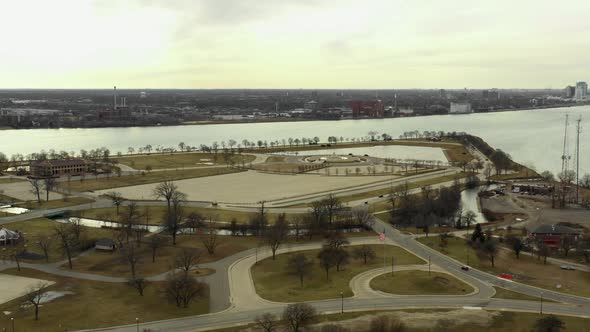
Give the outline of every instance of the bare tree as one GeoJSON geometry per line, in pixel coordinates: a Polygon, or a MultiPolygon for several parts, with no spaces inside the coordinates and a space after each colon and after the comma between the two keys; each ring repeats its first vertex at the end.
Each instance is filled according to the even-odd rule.
{"type": "Polygon", "coordinates": [[[318,254],[319,261],[320,265],[325,271],[327,280],[329,280],[329,270],[337,264],[337,258],[335,254],[336,250],[328,247],[324,247],[318,254]]]}
{"type": "Polygon", "coordinates": [[[216,231],[212,224],[212,221],[210,221],[205,236],[202,241],[203,245],[206,249],[209,255],[213,255],[215,254],[215,250],[219,244],[218,236],[216,231]]]}
{"type": "Polygon", "coordinates": [[[41,191],[41,185],[42,185],[39,179],[33,178],[34,179],[29,179],[29,182],[32,188],[31,192],[37,197],[37,202],[40,203],[41,203],[40,193],[41,191]]]}
{"type": "Polygon", "coordinates": [[[198,281],[190,275],[183,273],[178,274],[171,274],[167,279],[166,293],[169,299],[179,307],[187,308],[195,299],[203,294],[206,288],[206,284],[198,281]]]}
{"type": "Polygon", "coordinates": [[[174,259],[174,268],[179,269],[185,273],[187,273],[190,271],[191,267],[195,266],[199,263],[201,256],[200,251],[196,250],[184,249],[176,255],[174,259]]]}
{"type": "Polygon", "coordinates": [[[329,224],[332,224],[334,217],[343,207],[342,202],[333,194],[329,194],[327,198],[323,199],[322,202],[325,208],[326,214],[327,212],[328,220],[329,224]]]}
{"type": "Polygon", "coordinates": [[[46,193],[46,201],[49,201],[49,195],[51,190],[53,190],[56,185],[56,179],[50,176],[48,176],[43,179],[43,188],[46,193]]]}
{"type": "Polygon", "coordinates": [[[163,198],[166,200],[168,213],[170,213],[172,200],[174,196],[178,189],[178,187],[171,181],[166,181],[161,183],[156,186],[153,191],[153,195],[157,198],[163,198]]]}
{"type": "Polygon", "coordinates": [[[34,285],[28,288],[24,296],[25,303],[34,306],[35,312],[35,320],[39,320],[39,309],[41,305],[48,296],[46,290],[51,285],[47,282],[39,282],[34,285]]]}
{"type": "Polygon", "coordinates": [[[334,231],[329,233],[327,237],[324,245],[329,248],[337,250],[342,248],[344,246],[350,244],[350,241],[340,232],[334,231]]]}
{"type": "Polygon", "coordinates": [[[109,198],[116,207],[116,214],[119,215],[119,210],[121,205],[125,200],[121,193],[119,192],[112,191],[108,193],[105,196],[109,198]]]}
{"type": "Polygon", "coordinates": [[[279,323],[277,321],[276,317],[270,313],[266,313],[264,314],[256,317],[255,320],[255,324],[259,327],[265,332],[274,332],[278,330],[279,323]]]}
{"type": "Polygon", "coordinates": [[[276,256],[276,252],[279,248],[282,243],[286,240],[288,233],[288,225],[284,214],[281,214],[278,219],[276,223],[266,230],[265,235],[267,244],[268,244],[272,252],[272,257],[274,261],[276,256]]]}
{"type": "Polygon", "coordinates": [[[80,218],[77,217],[69,218],[69,219],[67,224],[70,229],[71,232],[77,242],[79,242],[82,237],[83,232],[84,233],[85,229],[80,218]]]}
{"type": "Polygon", "coordinates": [[[160,248],[165,245],[165,239],[159,235],[155,235],[149,238],[149,240],[148,245],[151,250],[152,254],[152,263],[155,263],[157,251],[160,248]]]}
{"type": "Polygon", "coordinates": [[[171,200],[172,206],[167,212],[165,216],[165,222],[164,227],[167,232],[172,236],[173,245],[176,245],[176,241],[177,235],[182,228],[182,224],[184,220],[184,209],[182,205],[187,196],[183,193],[178,191],[174,191],[171,200]]]}
{"type": "Polygon", "coordinates": [[[59,241],[60,250],[62,251],[62,254],[66,256],[68,260],[69,268],[72,269],[72,257],[74,252],[78,246],[79,242],[73,232],[71,227],[67,227],[70,225],[64,224],[60,224],[54,227],[54,231],[59,241]]]}
{"type": "Polygon", "coordinates": [[[570,251],[574,246],[574,242],[575,243],[572,237],[567,235],[563,237],[562,237],[560,245],[562,250],[563,250],[565,256],[567,257],[570,251]]]}
{"type": "Polygon", "coordinates": [[[139,295],[143,297],[145,289],[147,287],[149,283],[147,279],[140,277],[133,277],[129,279],[128,280],[128,285],[134,288],[138,291],[139,295]]]}
{"type": "Polygon", "coordinates": [[[496,240],[488,239],[482,245],[481,249],[483,253],[487,256],[491,263],[492,267],[494,267],[495,257],[498,251],[498,247],[496,242],[494,241],[496,240]]]}
{"type": "Polygon", "coordinates": [[[374,249],[371,246],[367,245],[363,245],[359,247],[358,247],[353,250],[353,256],[358,259],[363,259],[365,265],[369,261],[373,260],[376,258],[376,254],[374,249]]]}
{"type": "Polygon", "coordinates": [[[49,253],[52,243],[52,238],[50,237],[41,237],[37,243],[38,247],[43,251],[46,262],[49,262],[49,253]]]}
{"type": "Polygon", "coordinates": [[[296,303],[294,304],[289,304],[283,312],[282,316],[282,320],[286,322],[293,332],[299,332],[303,330],[306,326],[310,324],[316,314],[316,310],[310,304],[304,303],[296,303]]]}
{"type": "Polygon", "coordinates": [[[139,254],[136,250],[132,245],[130,245],[120,250],[120,253],[122,262],[128,264],[131,272],[132,278],[136,278],[136,269],[137,265],[141,260],[139,254]]]}
{"type": "Polygon", "coordinates": [[[299,254],[290,257],[287,263],[287,267],[289,272],[295,274],[299,277],[301,287],[303,287],[303,282],[305,277],[311,273],[312,269],[312,261],[303,254],[299,254]]]}

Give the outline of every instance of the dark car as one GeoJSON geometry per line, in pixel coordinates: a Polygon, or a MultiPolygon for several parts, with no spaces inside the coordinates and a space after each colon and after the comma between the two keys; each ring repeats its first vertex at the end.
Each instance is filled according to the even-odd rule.
{"type": "Polygon", "coordinates": [[[462,266],[461,269],[465,271],[469,271],[469,267],[467,266],[462,266]]]}

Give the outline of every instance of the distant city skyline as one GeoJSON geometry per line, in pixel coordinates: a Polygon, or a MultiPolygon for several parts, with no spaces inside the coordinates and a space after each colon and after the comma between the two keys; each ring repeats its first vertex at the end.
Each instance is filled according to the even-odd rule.
{"type": "Polygon", "coordinates": [[[109,88],[115,84],[122,89],[164,88],[209,89],[239,88],[316,89],[433,89],[543,88],[563,89],[580,81],[590,81],[590,22],[586,17],[590,9],[590,1],[575,0],[565,3],[554,1],[512,1],[476,2],[461,0],[439,2],[378,0],[356,1],[301,0],[297,1],[193,0],[164,1],[136,0],[122,2],[61,0],[41,1],[1,2],[3,42],[0,46],[0,89],[17,88],[109,88]]]}

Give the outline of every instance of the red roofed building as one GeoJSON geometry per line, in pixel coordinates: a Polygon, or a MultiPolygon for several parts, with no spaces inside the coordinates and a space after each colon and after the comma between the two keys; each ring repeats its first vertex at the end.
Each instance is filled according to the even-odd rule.
{"type": "Polygon", "coordinates": [[[382,118],[384,115],[384,110],[385,110],[383,102],[380,100],[375,100],[373,101],[350,101],[349,106],[352,110],[353,118],[367,117],[376,118],[382,118]]]}
{"type": "Polygon", "coordinates": [[[84,160],[76,159],[72,159],[68,160],[46,160],[36,161],[32,162],[30,167],[32,176],[39,177],[53,176],[76,175],[86,173],[89,171],[89,163],[84,160]]]}

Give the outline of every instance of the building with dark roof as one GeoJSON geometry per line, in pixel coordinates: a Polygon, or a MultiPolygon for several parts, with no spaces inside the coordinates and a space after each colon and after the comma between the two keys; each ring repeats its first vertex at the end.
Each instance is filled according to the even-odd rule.
{"type": "Polygon", "coordinates": [[[559,225],[542,224],[530,230],[530,238],[537,242],[541,241],[548,247],[554,249],[559,249],[564,238],[569,238],[572,242],[577,242],[581,233],[579,230],[567,226],[559,225]]]}
{"type": "Polygon", "coordinates": [[[90,164],[84,160],[78,159],[70,159],[66,160],[49,160],[33,161],[30,166],[32,176],[37,177],[57,176],[74,175],[78,175],[83,174],[88,172],[90,164]]]}

